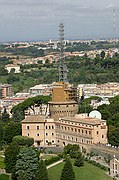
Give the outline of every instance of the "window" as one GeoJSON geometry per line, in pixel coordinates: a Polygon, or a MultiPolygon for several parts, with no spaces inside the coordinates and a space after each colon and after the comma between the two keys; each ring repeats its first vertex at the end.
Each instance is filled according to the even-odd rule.
{"type": "Polygon", "coordinates": [[[77,137],[76,140],[77,142],[77,137]]]}
{"type": "Polygon", "coordinates": [[[102,138],[104,138],[104,135],[102,135],[102,138]]]}
{"type": "Polygon", "coordinates": [[[71,128],[71,131],[73,131],[73,128],[71,128]]]}
{"type": "Polygon", "coordinates": [[[87,130],[85,132],[87,135],[87,130]]]}
{"type": "Polygon", "coordinates": [[[54,140],[52,140],[52,143],[54,143],[54,140]]]}
{"type": "Polygon", "coordinates": [[[80,129],[78,129],[79,134],[80,133],[80,129]]]}
{"type": "Polygon", "coordinates": [[[48,143],[48,140],[46,140],[46,143],[48,143]]]}
{"type": "Polygon", "coordinates": [[[97,134],[98,136],[98,132],[97,130],[97,134]]]}
{"type": "Polygon", "coordinates": [[[91,131],[89,131],[90,136],[91,135],[91,131]]]}
{"type": "Polygon", "coordinates": [[[52,129],[54,129],[54,126],[52,126],[52,129]]]}
{"type": "Polygon", "coordinates": [[[28,135],[29,137],[29,132],[28,135]]]}
{"type": "Polygon", "coordinates": [[[75,127],[75,132],[77,132],[77,129],[75,127]]]}
{"type": "Polygon", "coordinates": [[[39,133],[36,135],[39,136],[39,133]]]}
{"type": "Polygon", "coordinates": [[[52,133],[52,136],[54,136],[54,133],[52,133]]]}
{"type": "Polygon", "coordinates": [[[37,130],[39,130],[39,126],[37,126],[37,130]]]}
{"type": "Polygon", "coordinates": [[[47,130],[47,125],[46,128],[47,130]]]}
{"type": "Polygon", "coordinates": [[[46,136],[48,136],[48,133],[46,133],[46,136]]]}
{"type": "Polygon", "coordinates": [[[50,125],[49,128],[50,129],[51,129],[50,125]]]}
{"type": "Polygon", "coordinates": [[[67,130],[66,126],[65,129],[66,130],[67,130]]]}
{"type": "Polygon", "coordinates": [[[31,129],[29,128],[31,127],[27,126],[27,130],[31,129]]]}
{"type": "Polygon", "coordinates": [[[82,132],[83,134],[83,129],[82,132]]]}

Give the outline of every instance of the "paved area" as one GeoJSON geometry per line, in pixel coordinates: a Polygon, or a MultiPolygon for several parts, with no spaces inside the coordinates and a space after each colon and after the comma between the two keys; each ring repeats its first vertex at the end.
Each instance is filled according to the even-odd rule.
{"type": "Polygon", "coordinates": [[[54,166],[63,162],[63,158],[62,160],[60,160],[52,164],[47,166],[46,168],[48,169],[54,166]]]}

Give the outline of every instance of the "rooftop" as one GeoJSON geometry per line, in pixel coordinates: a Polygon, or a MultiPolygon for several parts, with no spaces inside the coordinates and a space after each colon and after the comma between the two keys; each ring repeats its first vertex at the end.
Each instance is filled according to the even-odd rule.
{"type": "Polygon", "coordinates": [[[75,122],[84,124],[95,125],[100,125],[101,123],[105,123],[106,121],[101,119],[88,117],[85,118],[81,117],[80,118],[78,117],[79,118],[73,117],[65,117],[61,118],[61,120],[75,122]]]}
{"type": "Polygon", "coordinates": [[[46,116],[38,115],[29,115],[31,116],[27,116],[24,120],[20,121],[23,123],[37,123],[50,122],[54,122],[54,119],[52,118],[46,118],[46,116]]]}

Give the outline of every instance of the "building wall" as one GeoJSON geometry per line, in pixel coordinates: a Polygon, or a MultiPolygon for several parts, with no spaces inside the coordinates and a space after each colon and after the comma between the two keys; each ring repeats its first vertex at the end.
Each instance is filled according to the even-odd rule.
{"type": "Polygon", "coordinates": [[[60,119],[58,118],[67,117],[73,117],[78,111],[78,104],[75,102],[63,102],[61,103],[49,102],[49,110],[52,118],[54,118],[56,120],[60,119]]]}
{"type": "Polygon", "coordinates": [[[63,82],[59,82],[57,83],[53,86],[52,93],[52,101],[55,102],[64,102],[77,100],[77,89],[70,86],[72,85],[68,84],[67,84],[63,82]]]}
{"type": "Polygon", "coordinates": [[[110,175],[114,177],[118,177],[119,180],[119,160],[114,157],[110,162],[110,175]]]}
{"type": "Polygon", "coordinates": [[[12,96],[12,85],[8,84],[2,84],[0,85],[1,91],[1,97],[5,97],[3,98],[8,97],[12,96]]]}
{"type": "Polygon", "coordinates": [[[28,136],[34,138],[34,146],[37,147],[40,145],[41,146],[46,146],[50,144],[54,145],[55,143],[56,145],[56,140],[55,136],[56,138],[55,131],[55,127],[54,122],[39,122],[29,123],[25,122],[23,123],[22,124],[22,135],[24,136],[28,136]]]}
{"type": "MultiPolygon", "coordinates": [[[[91,125],[87,123],[82,123],[75,121],[66,120],[66,117],[64,121],[64,119],[60,119],[60,120],[56,122],[56,143],[61,146],[67,145],[69,143],[75,143],[85,145],[101,144],[106,144],[107,142],[107,126],[105,129],[101,129],[101,125],[91,125]],[[98,135],[97,133],[98,131],[98,135]],[[103,138],[102,136],[103,134],[103,138]]],[[[73,117],[72,117],[73,119],[75,118],[73,117]]]]}

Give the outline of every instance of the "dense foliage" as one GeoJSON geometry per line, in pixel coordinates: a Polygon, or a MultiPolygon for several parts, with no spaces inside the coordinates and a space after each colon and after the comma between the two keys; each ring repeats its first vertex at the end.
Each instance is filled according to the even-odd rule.
{"type": "Polygon", "coordinates": [[[19,154],[19,147],[17,143],[16,142],[12,142],[10,145],[5,148],[5,169],[7,173],[14,173],[15,169],[15,166],[18,154],[19,154]]]}
{"type": "Polygon", "coordinates": [[[73,171],[73,168],[71,162],[69,158],[67,158],[64,165],[60,179],[61,180],[75,180],[75,175],[73,171]]]}
{"type": "Polygon", "coordinates": [[[38,156],[36,152],[31,148],[25,148],[25,147],[21,149],[16,162],[15,169],[15,175],[17,179],[18,180],[36,180],[37,173],[38,169],[38,164],[39,164],[38,160],[38,156]]]}
{"type": "Polygon", "coordinates": [[[38,172],[36,180],[48,180],[48,173],[44,162],[42,161],[44,160],[40,160],[38,170],[38,172]]]}
{"type": "MultiPolygon", "coordinates": [[[[25,117],[25,109],[26,111],[29,107],[33,112],[35,115],[35,106],[39,106],[40,107],[41,115],[42,113],[42,105],[44,104],[48,104],[48,101],[50,101],[51,97],[47,96],[41,96],[43,95],[39,96],[41,95],[30,98],[27,99],[21,103],[20,103],[12,108],[11,113],[12,111],[13,120],[16,121],[20,121],[24,119],[25,117]]],[[[46,110],[47,112],[47,109],[46,110]]]]}
{"type": "Polygon", "coordinates": [[[12,140],[12,141],[17,143],[18,145],[23,146],[28,146],[29,147],[33,145],[34,143],[34,139],[31,137],[26,136],[22,136],[18,135],[20,136],[14,136],[12,140]]]}
{"type": "Polygon", "coordinates": [[[19,123],[14,122],[10,121],[12,122],[7,123],[4,128],[4,140],[7,144],[11,143],[14,136],[21,135],[21,124],[19,123]]]}
{"type": "Polygon", "coordinates": [[[109,105],[102,105],[98,107],[98,110],[101,112],[102,116],[103,119],[107,120],[108,128],[109,126],[108,131],[108,137],[109,143],[115,146],[119,146],[119,95],[117,96],[116,96],[112,98],[109,99],[110,103],[109,105]]]}

